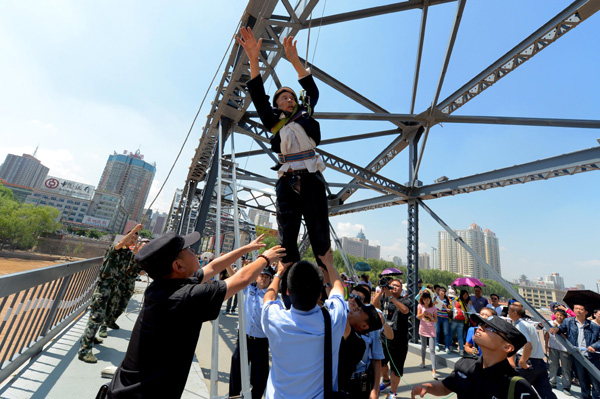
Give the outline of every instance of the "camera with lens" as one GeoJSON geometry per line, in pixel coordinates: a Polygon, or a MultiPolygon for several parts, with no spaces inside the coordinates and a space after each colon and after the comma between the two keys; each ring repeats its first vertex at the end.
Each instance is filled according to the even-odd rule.
{"type": "Polygon", "coordinates": [[[384,277],[379,280],[379,287],[384,288],[389,286],[388,281],[388,279],[384,277]]]}

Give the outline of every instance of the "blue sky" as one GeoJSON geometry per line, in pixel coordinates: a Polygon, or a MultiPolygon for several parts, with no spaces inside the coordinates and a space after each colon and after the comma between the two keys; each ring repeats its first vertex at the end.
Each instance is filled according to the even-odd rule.
{"type": "MultiPolygon", "coordinates": [[[[157,163],[157,173],[151,193],[152,199],[162,184],[247,4],[233,0],[225,6],[210,2],[180,1],[174,4],[155,1],[89,3],[64,0],[55,2],[12,2],[4,4],[0,16],[0,48],[4,62],[0,64],[0,160],[8,153],[31,153],[39,143],[38,158],[49,168],[52,175],[96,185],[109,154],[140,148],[148,161],[157,163]]],[[[427,204],[453,228],[464,229],[474,222],[495,232],[500,241],[503,277],[510,279],[524,273],[531,278],[557,272],[564,276],[567,284],[584,283],[589,289],[600,276],[598,246],[598,171],[431,201],[427,204]]],[[[600,32],[600,15],[594,15],[455,113],[465,115],[600,119],[598,101],[600,55],[594,41],[600,32]]],[[[419,10],[311,29],[309,58],[320,68],[393,113],[409,113],[420,14],[419,10]]],[[[431,129],[419,175],[427,185],[441,175],[455,178],[596,146],[600,133],[593,129],[578,129],[446,124],[431,129]]],[[[571,3],[566,1],[510,0],[504,2],[468,1],[440,97],[446,97],[571,3]]],[[[406,206],[397,207],[332,218],[339,235],[356,235],[362,227],[368,239],[382,247],[382,256],[406,254],[406,206]]],[[[421,113],[432,101],[457,4],[430,7],[416,108],[421,113]]],[[[175,189],[183,185],[217,82],[213,84],[198,123],[156,207],[167,212],[175,189]]],[[[365,165],[389,143],[391,136],[365,141],[326,146],[322,148],[359,165],[365,165]]],[[[323,138],[329,138],[393,128],[390,123],[322,121],[323,138]]],[[[365,112],[364,108],[317,81],[322,94],[316,111],[365,112]]],[[[421,211],[420,246],[423,251],[437,245],[438,224],[421,211]]],[[[313,17],[340,13],[364,6],[364,1],[328,2],[316,6],[313,17]]],[[[383,175],[400,183],[407,182],[407,154],[401,154],[382,170],[383,175]]],[[[271,162],[266,156],[238,160],[242,166],[268,175],[271,162]]],[[[296,87],[294,71],[285,60],[278,64],[277,73],[286,84],[296,87]]],[[[236,148],[241,151],[258,148],[246,138],[236,136],[236,148]]],[[[329,169],[325,175],[330,182],[344,182],[348,179],[329,169]]],[[[305,30],[299,36],[298,49],[304,58],[307,38],[305,30]]],[[[371,197],[373,193],[358,193],[351,200],[371,197]]],[[[266,82],[272,94],[275,86],[266,82]]],[[[389,2],[369,2],[374,6],[389,2]]]]}

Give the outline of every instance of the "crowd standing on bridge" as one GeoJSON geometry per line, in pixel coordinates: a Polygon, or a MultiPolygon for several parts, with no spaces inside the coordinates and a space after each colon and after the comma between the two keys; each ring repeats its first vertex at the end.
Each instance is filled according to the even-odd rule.
{"type": "Polygon", "coordinates": [[[290,87],[278,88],[270,105],[260,73],[259,60],[262,39],[256,40],[250,28],[242,28],[237,39],[249,59],[251,78],[246,84],[262,123],[272,132],[271,147],[278,154],[276,194],[279,243],[236,271],[231,266],[234,261],[264,246],[261,236],[247,245],[212,260],[200,261],[191,248],[201,237],[198,232],[183,236],[171,232],[149,242],[136,243],[140,224],[107,252],[91,306],[90,320],[81,341],[80,360],[96,363],[92,350],[98,330],[106,338],[106,327],[117,328],[116,321],[130,299],[138,272],[143,269],[154,281],[146,289],[143,306],[134,327],[127,352],[107,391],[107,398],[179,398],[183,392],[203,321],[217,319],[224,300],[229,300],[224,313],[234,313],[236,292],[245,291],[245,337],[239,338],[231,360],[229,397],[249,394],[241,391],[240,338],[247,342],[252,398],[330,398],[375,399],[388,390],[387,399],[395,399],[409,348],[411,322],[415,324],[421,344],[421,369],[425,369],[427,346],[433,381],[412,387],[412,398],[429,394],[441,397],[455,392],[458,398],[531,398],[554,399],[560,363],[562,391],[570,395],[572,377],[577,377],[584,398],[600,399],[600,385],[559,340],[561,334],[598,368],[600,361],[600,311],[576,303],[572,312],[561,304],[554,312],[553,328],[546,332],[544,346],[537,330],[539,323],[528,320],[522,304],[514,300],[503,306],[498,295],[483,296],[481,287],[475,286],[472,294],[456,286],[426,285],[419,279],[417,297],[409,297],[399,278],[383,278],[375,288],[366,276],[343,280],[334,266],[330,243],[326,183],[321,172],[326,166],[315,150],[321,139],[319,123],[311,117],[320,95],[309,69],[302,67],[293,36],[283,39],[284,50],[306,92],[300,99],[290,87]],[[317,264],[301,260],[296,241],[303,218],[317,264]],[[443,378],[436,370],[438,351],[450,355],[456,351],[462,356],[449,376],[443,378]],[[544,358],[550,361],[550,375],[544,358]],[[593,321],[586,318],[594,310],[593,321]],[[269,350],[273,359],[269,370],[269,350]],[[221,280],[212,279],[222,273],[221,280]]]}

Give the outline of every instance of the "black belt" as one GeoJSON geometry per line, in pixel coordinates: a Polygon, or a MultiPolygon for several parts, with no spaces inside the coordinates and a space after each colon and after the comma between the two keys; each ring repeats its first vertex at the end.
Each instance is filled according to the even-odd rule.
{"type": "Polygon", "coordinates": [[[294,170],[286,172],[283,173],[283,176],[296,176],[311,173],[306,169],[301,169],[297,170],[294,170]]]}
{"type": "Polygon", "coordinates": [[[269,338],[263,337],[265,338],[255,337],[247,334],[247,338],[251,340],[266,340],[269,338]]]}

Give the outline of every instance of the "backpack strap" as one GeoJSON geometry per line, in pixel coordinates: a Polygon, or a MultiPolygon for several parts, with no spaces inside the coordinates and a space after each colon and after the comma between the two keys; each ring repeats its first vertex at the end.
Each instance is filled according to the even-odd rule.
{"type": "Polygon", "coordinates": [[[521,380],[524,380],[524,378],[520,376],[513,376],[510,380],[509,389],[507,399],[514,399],[515,397],[515,387],[517,382],[521,380]]]}
{"type": "Polygon", "coordinates": [[[320,308],[323,314],[325,325],[324,354],[324,399],[333,399],[332,390],[332,349],[331,326],[331,318],[328,310],[324,306],[320,308]]]}
{"type": "Polygon", "coordinates": [[[299,112],[298,111],[299,108],[297,103],[291,115],[291,116],[286,118],[280,119],[278,123],[274,126],[271,129],[272,134],[275,135],[279,132],[280,129],[290,122],[298,118],[301,115],[295,115],[299,112]]]}

